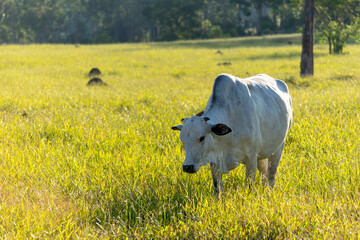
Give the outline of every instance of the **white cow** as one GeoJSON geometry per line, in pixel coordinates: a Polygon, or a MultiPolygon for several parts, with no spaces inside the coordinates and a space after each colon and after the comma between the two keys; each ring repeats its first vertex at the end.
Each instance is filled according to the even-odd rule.
{"type": "Polygon", "coordinates": [[[263,74],[243,79],[227,74],[221,74],[215,80],[212,94],[209,99],[203,115],[183,119],[183,125],[177,125],[171,129],[180,130],[180,137],[185,150],[185,160],[183,164],[183,171],[190,173],[195,173],[204,165],[210,164],[215,192],[218,194],[223,189],[222,182],[222,175],[237,167],[242,163],[246,165],[245,187],[249,179],[251,185],[254,189],[254,182],[257,168],[262,174],[263,180],[268,179],[270,188],[274,187],[277,168],[284,148],[285,139],[292,122],[292,105],[287,85],[282,81],[263,74]]]}

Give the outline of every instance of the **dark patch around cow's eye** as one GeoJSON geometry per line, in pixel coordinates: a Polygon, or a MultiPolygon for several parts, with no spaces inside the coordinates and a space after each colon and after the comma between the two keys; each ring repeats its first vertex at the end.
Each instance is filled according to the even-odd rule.
{"type": "Polygon", "coordinates": [[[203,137],[200,137],[199,141],[201,142],[204,141],[205,137],[206,136],[201,136],[203,137]]]}

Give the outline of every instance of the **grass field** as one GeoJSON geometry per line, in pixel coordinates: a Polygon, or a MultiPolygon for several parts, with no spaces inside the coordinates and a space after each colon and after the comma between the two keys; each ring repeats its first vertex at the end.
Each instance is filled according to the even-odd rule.
{"type": "Polygon", "coordinates": [[[346,54],[330,56],[326,45],[315,45],[315,77],[299,78],[301,35],[286,35],[273,37],[257,37],[236,39],[163,43],[105,45],[20,45],[0,46],[0,239],[100,239],[127,238],[208,239],[212,238],[235,239],[241,238],[302,239],[360,239],[360,223],[360,45],[350,45],[345,48],[346,54]],[[258,175],[254,193],[242,188],[245,174],[243,165],[224,176],[224,193],[217,203],[213,196],[210,168],[206,166],[194,175],[184,174],[181,169],[184,156],[178,133],[171,130],[171,126],[179,124],[181,118],[190,116],[204,109],[211,92],[214,79],[219,73],[228,73],[241,77],[264,73],[287,82],[292,96],[294,111],[294,123],[288,136],[284,154],[279,166],[275,190],[264,189],[258,175]],[[88,70],[96,66],[103,72],[102,78],[109,87],[86,87],[88,70]],[[217,64],[230,61],[232,65],[217,64]]]}

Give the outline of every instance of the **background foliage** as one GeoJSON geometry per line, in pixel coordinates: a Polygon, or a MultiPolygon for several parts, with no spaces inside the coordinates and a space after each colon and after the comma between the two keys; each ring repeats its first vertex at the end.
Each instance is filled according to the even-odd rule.
{"type": "Polygon", "coordinates": [[[300,13],[302,8],[300,0],[253,1],[243,0],[195,0],[191,1],[179,0],[170,1],[166,0],[0,0],[0,42],[7,43],[94,43],[151,41],[185,39],[225,37],[233,37],[252,34],[288,33],[295,32],[301,27],[302,22],[300,13]],[[255,16],[257,12],[258,18],[249,18],[250,14],[255,16]]]}
{"type": "MultiPolygon", "coordinates": [[[[104,43],[127,42],[164,41],[183,39],[200,39],[236,37],[238,36],[301,32],[303,21],[303,1],[299,0],[196,0],[190,1],[178,0],[54,0],[0,0],[0,43],[104,43]]],[[[316,5],[316,18],[315,25],[320,37],[329,43],[329,53],[342,53],[344,47],[349,39],[358,36],[360,4],[360,0],[348,0],[344,1],[332,0],[317,0],[316,5]]]]}
{"type": "Polygon", "coordinates": [[[328,44],[329,48],[329,53],[333,53],[338,54],[343,52],[343,49],[349,39],[357,36],[360,25],[360,18],[359,14],[360,8],[360,1],[356,0],[341,1],[335,0],[319,0],[317,11],[317,21],[316,26],[321,36],[325,38],[328,44]]]}

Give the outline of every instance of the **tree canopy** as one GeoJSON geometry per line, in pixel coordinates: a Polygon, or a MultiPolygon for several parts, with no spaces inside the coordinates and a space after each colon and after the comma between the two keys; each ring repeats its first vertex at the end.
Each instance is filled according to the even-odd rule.
{"type": "Polygon", "coordinates": [[[334,54],[342,53],[344,47],[348,39],[355,36],[357,34],[360,27],[360,18],[359,14],[360,10],[360,0],[348,0],[344,1],[336,0],[317,0],[318,2],[316,9],[317,11],[317,23],[316,27],[322,36],[327,40],[329,47],[329,53],[336,53],[334,54]]]}
{"type": "Polygon", "coordinates": [[[167,40],[240,36],[250,34],[256,34],[256,30],[262,29],[258,34],[264,33],[295,32],[302,26],[297,14],[299,9],[296,1],[290,0],[262,1],[257,0],[257,5],[248,0],[174,0],[170,1],[166,0],[0,0],[0,43],[42,43],[46,42],[53,43],[98,43],[152,41],[167,40]],[[256,15],[256,6],[261,6],[260,22],[250,15],[256,15]]]}
{"type": "MultiPolygon", "coordinates": [[[[246,35],[253,35],[300,32],[303,21],[303,0],[297,0],[173,0],[34,0],[0,0],[0,43],[101,43],[155,41],[166,41],[171,40],[228,37],[234,37],[246,35]]],[[[329,38],[330,49],[334,51],[342,51],[340,42],[346,42],[349,36],[353,36],[358,29],[359,0],[319,0],[316,4],[317,13],[316,28],[325,38],[329,38]],[[335,35],[340,37],[334,39],[335,35]]]]}

